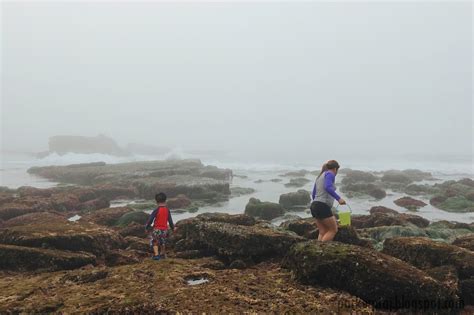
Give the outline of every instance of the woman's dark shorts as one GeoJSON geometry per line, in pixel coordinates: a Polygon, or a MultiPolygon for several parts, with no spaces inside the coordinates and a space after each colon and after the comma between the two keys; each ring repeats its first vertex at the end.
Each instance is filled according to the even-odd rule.
{"type": "Polygon", "coordinates": [[[334,215],[333,214],[330,206],[323,202],[317,201],[313,201],[310,208],[311,209],[311,213],[314,218],[322,220],[330,217],[334,215]]]}

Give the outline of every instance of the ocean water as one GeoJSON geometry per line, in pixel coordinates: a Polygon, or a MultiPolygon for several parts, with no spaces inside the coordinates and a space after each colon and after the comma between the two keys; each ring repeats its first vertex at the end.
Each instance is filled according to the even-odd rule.
{"type": "MultiPolygon", "coordinates": [[[[255,193],[232,198],[228,201],[217,205],[201,208],[195,213],[174,213],[175,221],[206,212],[222,212],[234,214],[243,213],[249,198],[253,197],[266,201],[278,202],[280,194],[298,190],[284,186],[290,179],[278,176],[288,171],[304,169],[312,171],[317,170],[321,167],[310,161],[300,160],[290,161],[234,161],[228,156],[220,158],[202,156],[201,159],[204,164],[233,169],[235,175],[240,175],[244,177],[235,176],[231,183],[231,187],[247,187],[255,189],[255,193]],[[269,180],[280,177],[281,182],[275,183],[269,180]],[[258,179],[263,182],[257,184],[258,179]]],[[[192,154],[184,154],[180,149],[163,156],[136,156],[118,157],[100,154],[67,154],[62,156],[55,154],[51,154],[43,158],[38,158],[31,154],[15,153],[5,153],[1,154],[0,186],[15,188],[26,185],[43,188],[53,187],[57,184],[27,173],[27,169],[33,166],[64,165],[102,161],[112,164],[117,163],[174,158],[200,158],[192,154]]],[[[472,157],[464,157],[443,159],[429,158],[383,159],[368,160],[349,158],[339,160],[343,167],[371,171],[378,171],[392,169],[418,169],[432,172],[438,181],[431,181],[430,184],[452,179],[473,178],[472,157]]],[[[404,195],[399,193],[388,191],[388,196],[382,200],[361,199],[355,198],[345,198],[355,214],[367,214],[371,206],[382,205],[395,209],[401,212],[408,212],[392,202],[404,195]]],[[[414,197],[426,202],[428,206],[418,209],[418,214],[432,221],[445,220],[464,222],[474,222],[474,213],[451,213],[432,207],[424,197],[414,197]]],[[[314,175],[308,175],[309,183],[304,187],[298,189],[312,190],[314,175]]],[[[307,210],[289,213],[303,217],[309,217],[311,213],[307,210]]],[[[114,201],[112,206],[119,206],[127,204],[132,200],[114,201]]],[[[336,183],[340,182],[343,175],[338,175],[336,183]]]]}

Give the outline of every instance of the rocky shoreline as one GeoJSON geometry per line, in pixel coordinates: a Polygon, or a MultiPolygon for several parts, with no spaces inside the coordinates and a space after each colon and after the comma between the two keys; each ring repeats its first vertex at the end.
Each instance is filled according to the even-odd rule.
{"type": "MultiPolygon", "coordinates": [[[[268,221],[307,207],[310,200],[308,191],[303,190],[282,194],[278,203],[253,199],[240,214],[206,213],[177,222],[177,231],[172,235],[169,258],[158,262],[150,260],[149,241],[143,227],[148,215],[140,210],[129,207],[109,207],[112,200],[124,198],[150,199],[150,195],[158,190],[166,190],[174,207],[185,208],[198,204],[210,204],[231,198],[230,182],[232,171],[205,166],[197,160],[145,162],[110,165],[102,163],[35,168],[31,172],[69,185],[45,189],[22,187],[16,190],[2,188],[0,198],[0,312],[44,313],[49,312],[127,313],[134,312],[239,312],[354,313],[427,312],[468,314],[474,310],[474,223],[442,221],[431,222],[414,212],[402,213],[386,207],[373,207],[364,215],[353,215],[351,227],[341,227],[333,243],[316,242],[318,232],[312,218],[287,220],[278,226],[268,221]],[[81,218],[73,223],[67,219],[78,213],[81,218]]],[[[412,180],[407,180],[397,172],[369,175],[358,171],[343,178],[343,187],[365,181],[378,187],[405,190],[419,179],[427,180],[428,174],[409,171],[412,180]]],[[[424,192],[452,207],[453,198],[469,200],[473,181],[467,179],[429,186],[424,192]]],[[[299,178],[307,173],[301,171],[284,174],[280,177],[299,178]]],[[[234,189],[233,193],[238,196],[250,193],[250,189],[234,189]]],[[[402,199],[402,203],[410,207],[415,205],[411,199],[402,199]]]]}

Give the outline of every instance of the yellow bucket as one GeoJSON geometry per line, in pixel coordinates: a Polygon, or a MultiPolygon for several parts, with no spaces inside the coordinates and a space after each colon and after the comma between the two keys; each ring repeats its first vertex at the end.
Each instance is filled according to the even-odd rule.
{"type": "Polygon", "coordinates": [[[340,212],[338,213],[339,221],[340,226],[350,226],[351,224],[351,212],[340,212]]]}

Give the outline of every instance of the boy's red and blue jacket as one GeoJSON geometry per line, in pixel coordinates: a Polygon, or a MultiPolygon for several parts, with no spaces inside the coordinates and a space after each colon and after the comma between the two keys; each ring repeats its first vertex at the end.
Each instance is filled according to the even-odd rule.
{"type": "Polygon", "coordinates": [[[151,214],[146,224],[146,228],[147,230],[153,225],[154,230],[167,230],[168,228],[168,222],[171,229],[174,229],[174,224],[172,218],[171,213],[168,207],[164,206],[158,206],[151,214]]]}

